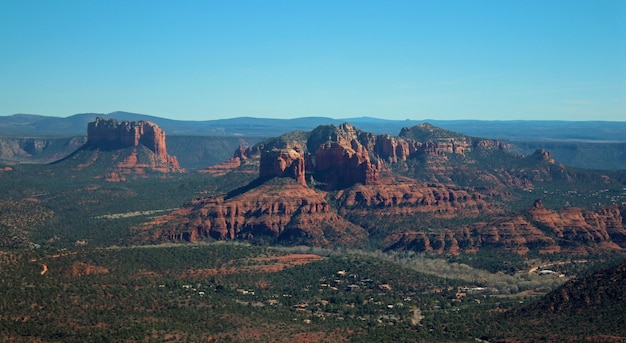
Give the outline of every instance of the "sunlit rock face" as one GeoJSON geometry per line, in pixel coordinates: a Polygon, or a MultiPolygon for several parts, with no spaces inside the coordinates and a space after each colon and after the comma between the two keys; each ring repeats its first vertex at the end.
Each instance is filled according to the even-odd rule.
{"type": "Polygon", "coordinates": [[[120,121],[113,119],[97,118],[94,122],[88,123],[88,138],[84,148],[93,149],[99,149],[105,151],[113,151],[126,148],[134,148],[126,154],[115,154],[112,162],[114,166],[113,171],[106,176],[109,181],[124,181],[127,174],[142,174],[147,170],[163,172],[179,172],[184,171],[180,166],[177,158],[167,153],[165,132],[154,123],[147,121],[120,121]]]}
{"type": "Polygon", "coordinates": [[[110,148],[129,147],[143,145],[147,147],[156,154],[162,156],[167,155],[165,139],[165,132],[154,123],[147,121],[119,121],[115,119],[107,119],[97,118],[95,121],[88,124],[88,139],[87,144],[105,149],[110,148]]]}
{"type": "Polygon", "coordinates": [[[207,197],[190,200],[182,207],[166,216],[160,217],[139,227],[137,238],[143,241],[191,241],[211,239],[224,240],[247,239],[264,239],[279,243],[302,244],[318,246],[351,246],[362,244],[367,238],[367,232],[362,228],[349,222],[337,214],[325,198],[326,194],[295,182],[284,179],[276,183],[264,184],[232,198],[216,197],[207,197]]]}
{"type": "Polygon", "coordinates": [[[367,149],[356,140],[352,140],[349,145],[336,142],[328,142],[320,146],[315,153],[316,158],[315,169],[316,178],[327,184],[329,189],[335,189],[344,188],[359,183],[365,185],[376,184],[379,180],[379,165],[371,162],[367,149]]]}
{"type": "Polygon", "coordinates": [[[275,148],[261,152],[260,168],[259,170],[261,178],[282,177],[289,177],[294,179],[299,183],[306,186],[305,169],[305,160],[303,152],[301,148],[297,146],[291,146],[280,149],[275,148]]]}

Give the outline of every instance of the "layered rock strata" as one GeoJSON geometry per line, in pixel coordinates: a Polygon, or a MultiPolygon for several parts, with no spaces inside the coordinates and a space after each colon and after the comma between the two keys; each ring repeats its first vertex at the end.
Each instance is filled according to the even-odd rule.
{"type": "Polygon", "coordinates": [[[587,253],[599,250],[619,250],[626,247],[626,232],[623,215],[624,207],[606,207],[595,211],[573,208],[558,210],[545,209],[539,200],[530,210],[510,214],[505,212],[506,202],[514,199],[519,189],[531,191],[535,182],[545,182],[556,179],[570,181],[577,176],[556,163],[549,152],[539,151],[525,158],[507,153],[511,146],[499,141],[468,137],[436,128],[426,124],[404,129],[398,137],[362,132],[347,124],[318,127],[310,133],[294,132],[245,149],[240,146],[232,159],[213,171],[219,173],[235,168],[239,170],[258,170],[261,178],[234,196],[195,199],[179,210],[152,223],[153,230],[144,227],[142,235],[152,240],[249,239],[268,237],[272,242],[323,245],[380,244],[380,248],[449,254],[495,249],[521,254],[562,252],[587,253]],[[437,225],[432,229],[428,228],[429,221],[437,225]],[[393,173],[400,170],[405,176],[393,173]],[[343,216],[362,226],[351,223],[343,216]],[[371,234],[372,242],[366,242],[371,234]]]}
{"type": "Polygon", "coordinates": [[[260,178],[283,177],[289,177],[297,181],[299,184],[306,185],[305,168],[305,161],[303,152],[301,148],[296,146],[279,149],[277,148],[265,151],[261,154],[260,169],[260,178]]]}
{"type": "Polygon", "coordinates": [[[110,181],[124,181],[129,174],[144,174],[147,170],[165,173],[172,172],[180,172],[185,171],[180,166],[176,157],[168,154],[166,145],[165,132],[155,124],[148,121],[139,121],[135,122],[99,118],[88,124],[88,138],[83,150],[96,150],[89,160],[79,166],[80,169],[90,165],[102,156],[97,151],[109,152],[108,156],[112,158],[112,169],[105,177],[110,181]],[[123,150],[131,147],[129,151],[123,150]]]}
{"type": "Polygon", "coordinates": [[[329,189],[336,189],[345,188],[357,184],[370,185],[375,184],[380,180],[379,175],[379,165],[371,162],[367,149],[356,140],[351,140],[349,146],[336,142],[328,142],[318,148],[315,154],[315,173],[320,182],[326,183],[329,189]]]}
{"type": "Polygon", "coordinates": [[[559,211],[544,208],[540,202],[523,214],[497,217],[487,222],[478,222],[458,229],[429,233],[417,230],[401,230],[388,236],[386,241],[390,249],[406,249],[415,251],[454,254],[462,252],[474,252],[484,248],[495,248],[520,254],[532,251],[539,253],[549,253],[562,252],[582,254],[603,250],[619,251],[626,247],[626,228],[623,222],[623,214],[626,208],[614,206],[606,207],[594,212],[578,208],[572,208],[559,211]]]}
{"type": "Polygon", "coordinates": [[[317,191],[297,183],[282,181],[279,187],[275,184],[265,184],[233,198],[211,197],[194,199],[178,210],[143,226],[139,235],[145,241],[167,241],[172,240],[193,241],[201,239],[231,240],[236,239],[267,239],[276,242],[321,246],[340,245],[350,246],[362,243],[367,239],[367,231],[341,218],[325,199],[325,193],[317,191]]]}
{"type": "Polygon", "coordinates": [[[430,168],[435,168],[449,154],[464,156],[473,151],[503,151],[511,147],[496,140],[475,139],[441,130],[426,124],[413,128],[405,128],[397,138],[387,134],[377,135],[359,130],[346,123],[337,126],[331,125],[318,127],[296,144],[292,137],[272,140],[247,149],[240,148],[235,151],[234,157],[245,159],[260,155],[261,162],[260,173],[262,177],[291,177],[303,184],[303,177],[308,173],[315,181],[325,185],[329,190],[346,188],[356,184],[370,185],[380,183],[380,176],[385,164],[392,165],[405,161],[413,156],[428,156],[436,159],[430,168]],[[423,137],[425,141],[418,141],[412,137],[423,137]],[[296,165],[290,164],[297,160],[296,165]]]}

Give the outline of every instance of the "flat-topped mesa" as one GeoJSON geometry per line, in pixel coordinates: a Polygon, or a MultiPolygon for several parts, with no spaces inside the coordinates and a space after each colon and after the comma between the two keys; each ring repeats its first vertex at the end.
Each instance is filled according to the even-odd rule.
{"type": "Polygon", "coordinates": [[[180,166],[176,156],[170,156],[167,152],[165,137],[165,132],[154,123],[147,121],[119,121],[115,119],[96,118],[96,120],[88,124],[88,136],[86,146],[106,150],[110,150],[121,149],[131,147],[137,148],[141,146],[145,147],[153,153],[154,155],[141,157],[138,153],[139,149],[135,149],[130,155],[125,157],[121,162],[116,162],[119,170],[121,174],[134,173],[141,173],[146,169],[164,172],[178,172],[185,171],[180,166]]]}
{"type": "Polygon", "coordinates": [[[165,132],[155,124],[148,121],[119,121],[115,119],[106,119],[98,117],[95,121],[88,124],[88,145],[94,146],[106,149],[144,145],[156,154],[163,157],[167,156],[167,152],[165,140],[165,132]]]}

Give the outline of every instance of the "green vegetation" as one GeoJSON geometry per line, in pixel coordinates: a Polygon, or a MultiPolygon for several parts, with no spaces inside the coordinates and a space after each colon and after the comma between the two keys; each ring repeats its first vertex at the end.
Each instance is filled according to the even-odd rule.
{"type": "Polygon", "coordinates": [[[425,123],[414,126],[402,129],[399,136],[405,138],[409,138],[418,141],[422,142],[433,141],[437,141],[443,139],[447,140],[454,139],[462,139],[467,137],[459,133],[442,129],[434,126],[428,123],[425,123]]]}
{"type": "Polygon", "coordinates": [[[309,132],[301,131],[292,131],[284,134],[278,137],[270,138],[266,140],[261,143],[265,149],[269,149],[276,148],[281,149],[286,147],[294,143],[301,146],[302,148],[306,148],[306,142],[310,134],[309,132]]]}
{"type": "MultiPolygon", "coordinates": [[[[452,333],[442,329],[442,323],[457,320],[460,309],[479,300],[482,308],[510,306],[510,302],[481,295],[465,295],[460,301],[456,293],[462,282],[421,274],[378,259],[353,255],[336,256],[302,265],[284,267],[291,255],[265,248],[231,244],[83,250],[52,255],[23,251],[14,251],[3,255],[0,284],[5,293],[0,303],[0,331],[5,339],[16,341],[51,340],[76,341],[165,340],[173,336],[180,341],[205,341],[210,337],[220,340],[249,341],[290,341],[302,334],[332,332],[346,340],[367,341],[393,337],[399,341],[447,341],[465,337],[460,332],[452,333]]],[[[335,341],[336,337],[327,337],[322,341],[335,341]]]]}
{"type": "MultiPolygon", "coordinates": [[[[471,277],[471,267],[418,255],[395,255],[313,249],[307,247],[276,249],[231,243],[213,243],[69,250],[54,254],[31,250],[0,250],[0,288],[4,290],[0,303],[0,332],[3,340],[19,342],[40,341],[90,342],[115,341],[203,341],[207,340],[261,342],[292,341],[315,336],[317,341],[350,341],[359,342],[384,341],[471,341],[476,337],[537,337],[536,332],[546,334],[547,330],[528,331],[528,325],[515,323],[516,313],[530,313],[543,304],[531,305],[530,310],[520,307],[533,302],[529,296],[504,297],[478,280],[472,282],[467,278],[490,275],[484,271],[471,277]],[[429,274],[415,271],[429,269],[429,274]]],[[[554,337],[570,337],[566,324],[573,319],[566,316],[554,316],[559,320],[549,324],[554,337]]],[[[611,332],[605,325],[599,325],[592,334],[611,332]]]]}
{"type": "Polygon", "coordinates": [[[551,152],[556,160],[569,166],[592,169],[611,169],[615,170],[622,169],[626,169],[626,143],[622,142],[600,141],[517,141],[514,144],[527,153],[531,153],[537,149],[543,149],[551,152]]]}
{"type": "Polygon", "coordinates": [[[35,244],[46,249],[68,248],[77,244],[88,244],[88,246],[108,246],[122,243],[129,237],[131,227],[179,207],[187,200],[203,195],[225,193],[235,187],[246,184],[254,178],[255,174],[231,173],[224,177],[216,178],[209,175],[192,173],[132,178],[125,182],[117,183],[105,182],[100,175],[104,175],[105,166],[94,166],[91,170],[76,171],[58,163],[50,165],[17,165],[13,170],[0,173],[0,210],[4,213],[0,222],[0,230],[12,233],[7,242],[3,242],[3,246],[26,246],[35,244]]]}
{"type": "Polygon", "coordinates": [[[245,147],[253,145],[261,141],[264,137],[250,136],[227,136],[223,137],[217,136],[189,136],[167,135],[167,149],[169,154],[177,157],[181,167],[191,170],[201,169],[224,162],[233,156],[236,149],[241,145],[245,147]]]}
{"type": "MultiPolygon", "coordinates": [[[[243,168],[219,177],[199,173],[171,174],[152,172],[128,176],[126,182],[107,182],[104,177],[116,152],[100,151],[97,159],[87,150],[50,165],[17,165],[0,172],[0,289],[4,290],[0,302],[0,340],[21,342],[42,341],[260,341],[471,341],[475,338],[537,340],[547,331],[531,332],[544,311],[552,308],[551,299],[563,304],[554,290],[568,280],[623,260],[623,252],[590,255],[540,254],[535,250],[523,255],[483,246],[475,253],[440,255],[420,250],[419,244],[396,248],[386,238],[403,230],[432,234],[513,213],[529,209],[537,198],[551,210],[576,206],[591,208],[626,202],[624,172],[613,171],[602,172],[561,167],[548,162],[540,152],[523,158],[500,150],[476,149],[466,155],[414,156],[392,168],[395,172],[418,180],[477,189],[498,204],[498,211],[480,211],[477,215],[447,217],[432,213],[391,212],[382,215],[369,208],[337,209],[343,217],[367,230],[369,239],[360,250],[265,246],[269,236],[260,235],[251,241],[257,246],[231,243],[130,246],[134,227],[178,208],[190,199],[206,196],[234,197],[258,185],[258,161],[249,162],[243,168]],[[436,158],[446,158],[443,170],[428,169],[440,161],[436,158]],[[528,320],[522,326],[518,318],[528,320]]],[[[584,301],[577,303],[578,309],[551,316],[547,337],[583,339],[583,329],[567,333],[570,323],[580,326],[595,315],[585,312],[584,301]]],[[[217,148],[230,158],[232,145],[242,143],[239,138],[218,140],[206,138],[172,137],[169,152],[200,142],[206,149],[189,159],[200,167],[217,148]]],[[[310,133],[297,131],[264,142],[265,146],[283,146],[289,142],[323,141],[337,134],[335,126],[323,126],[310,133]]],[[[618,319],[603,324],[594,322],[592,336],[626,333],[610,329],[624,312],[622,303],[612,309],[598,307],[598,311],[618,319]]],[[[422,127],[426,132],[406,133],[436,140],[454,133],[422,127]]],[[[277,188],[296,181],[288,179],[262,180],[277,188]]],[[[432,241],[429,252],[442,247],[446,241],[432,241]]],[[[329,195],[330,206],[337,206],[337,199],[329,195]]]]}
{"type": "Polygon", "coordinates": [[[536,199],[541,199],[547,208],[558,209],[570,207],[577,207],[593,209],[602,206],[626,203],[626,173],[618,170],[596,170],[566,167],[545,161],[539,151],[527,156],[516,155],[504,150],[484,149],[476,148],[465,155],[455,154],[448,154],[443,158],[436,156],[418,155],[412,156],[405,161],[392,166],[393,172],[427,182],[452,183],[459,186],[496,191],[506,189],[506,198],[493,200],[505,203],[506,209],[512,212],[524,210],[530,208],[536,199]]]}
{"type": "Polygon", "coordinates": [[[486,288],[482,291],[487,294],[516,296],[527,291],[535,291],[536,295],[558,287],[572,275],[579,275],[586,273],[600,265],[604,265],[624,257],[620,254],[615,255],[597,255],[591,260],[576,260],[576,256],[561,256],[554,260],[545,260],[535,256],[529,257],[513,256],[513,254],[501,254],[501,262],[496,262],[492,259],[482,257],[490,254],[488,253],[444,257],[439,255],[418,253],[410,251],[396,252],[392,251],[384,252],[377,250],[333,250],[317,248],[282,247],[280,251],[298,252],[302,253],[307,251],[326,256],[342,256],[347,254],[363,256],[392,263],[403,268],[449,280],[454,279],[461,281],[467,286],[486,288]],[[559,273],[548,277],[540,276],[534,267],[557,265],[559,273]],[[507,259],[513,260],[517,269],[508,268],[509,274],[499,270],[493,272],[480,268],[486,266],[494,271],[500,265],[508,266],[513,265],[507,259]],[[566,273],[566,278],[558,277],[562,273],[566,273]],[[473,263],[472,265],[463,262],[473,263]]]}

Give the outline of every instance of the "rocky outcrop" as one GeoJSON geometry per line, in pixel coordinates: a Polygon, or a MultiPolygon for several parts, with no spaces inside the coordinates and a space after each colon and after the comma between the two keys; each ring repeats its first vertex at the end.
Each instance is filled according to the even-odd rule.
{"type": "Polygon", "coordinates": [[[378,161],[374,162],[370,159],[370,154],[376,143],[376,136],[370,133],[362,132],[346,123],[338,126],[331,125],[318,127],[309,134],[298,132],[275,138],[246,149],[240,148],[235,151],[233,157],[242,160],[260,158],[259,174],[261,179],[276,177],[290,177],[303,185],[307,185],[307,178],[319,185],[324,183],[327,189],[335,189],[347,187],[357,183],[366,184],[374,184],[378,182],[381,165],[378,161]]]}
{"type": "Polygon", "coordinates": [[[217,177],[226,175],[226,174],[234,171],[247,174],[251,174],[258,173],[258,160],[248,163],[254,154],[251,148],[239,145],[232,157],[224,162],[217,164],[198,170],[199,173],[205,173],[217,177]],[[245,164],[246,168],[239,168],[245,164]]]}
{"type": "Polygon", "coordinates": [[[531,157],[532,158],[538,161],[542,161],[546,162],[550,164],[555,164],[555,161],[553,157],[551,152],[543,150],[544,149],[539,149],[535,151],[531,157]]]}
{"type": "Polygon", "coordinates": [[[299,184],[306,185],[305,168],[305,160],[303,152],[303,149],[298,146],[290,146],[281,149],[275,148],[270,150],[266,150],[261,153],[260,168],[259,167],[260,177],[263,179],[274,177],[289,177],[297,181],[299,184]]]}
{"type": "MultiPolygon", "coordinates": [[[[241,159],[248,159],[261,156],[261,177],[287,176],[298,178],[308,173],[312,179],[307,176],[308,180],[327,185],[327,189],[340,189],[349,187],[355,184],[377,184],[380,180],[380,174],[383,168],[405,162],[411,158],[426,159],[427,163],[421,169],[444,176],[448,179],[435,178],[430,179],[441,182],[449,182],[452,178],[451,174],[459,171],[459,167],[465,167],[476,163],[467,154],[478,151],[482,152],[503,151],[511,146],[495,140],[476,139],[436,128],[427,124],[405,129],[396,137],[386,134],[379,135],[361,131],[347,123],[338,126],[330,125],[320,126],[309,133],[295,132],[274,138],[246,149],[240,148],[235,151],[234,156],[241,159]],[[451,166],[446,170],[441,169],[448,159],[449,154],[463,157],[463,164],[451,166]],[[304,158],[304,173],[291,167],[291,161],[296,157],[292,149],[304,158]]],[[[493,181],[499,177],[490,175],[479,175],[480,178],[490,177],[493,181]]],[[[405,166],[406,171],[412,172],[409,167],[405,166]]]]}
{"type": "Polygon", "coordinates": [[[554,237],[559,240],[560,244],[575,249],[585,249],[584,245],[595,244],[607,244],[620,246],[626,249],[626,229],[624,222],[623,213],[625,209],[617,206],[604,207],[596,211],[587,210],[579,208],[569,208],[558,211],[545,208],[540,201],[536,201],[534,207],[527,212],[530,219],[547,234],[554,237]]]}
{"type": "Polygon", "coordinates": [[[374,185],[359,185],[346,189],[340,190],[334,193],[335,200],[340,208],[354,214],[386,217],[392,215],[405,215],[427,214],[441,218],[473,218],[481,214],[498,212],[496,207],[489,204],[499,194],[493,194],[486,190],[478,191],[474,189],[434,183],[419,183],[408,179],[402,180],[397,179],[374,185]]]}
{"type": "Polygon", "coordinates": [[[355,184],[375,184],[379,182],[381,165],[378,161],[374,162],[370,158],[370,154],[376,147],[376,135],[358,130],[346,122],[336,127],[332,125],[319,127],[312,131],[306,143],[308,150],[314,153],[314,162],[312,163],[315,180],[325,184],[327,189],[339,189],[349,187],[355,184]]]}
{"type": "Polygon", "coordinates": [[[196,199],[171,215],[151,224],[158,228],[152,237],[156,240],[237,239],[255,239],[266,236],[273,242],[296,242],[305,244],[328,245],[361,242],[369,235],[380,248],[403,249],[445,254],[456,254],[488,248],[521,254],[565,252],[572,253],[586,253],[598,250],[620,250],[626,246],[626,231],[624,227],[623,208],[609,207],[594,211],[572,208],[560,210],[548,210],[538,201],[530,210],[507,214],[506,202],[518,199],[520,188],[531,193],[534,183],[558,179],[569,181],[573,177],[563,166],[556,164],[549,152],[539,151],[527,157],[508,154],[508,144],[497,141],[467,137],[426,125],[405,129],[399,137],[362,132],[348,124],[337,125],[321,126],[309,133],[297,131],[258,144],[251,148],[238,148],[232,159],[208,172],[220,175],[228,170],[258,170],[260,178],[226,197],[196,199]],[[402,171],[405,176],[399,176],[395,171],[402,171]]]}
{"type": "Polygon", "coordinates": [[[602,250],[619,251],[625,247],[626,229],[622,220],[622,214],[626,209],[613,206],[594,211],[572,208],[559,211],[544,208],[538,201],[531,209],[522,214],[497,217],[487,222],[478,222],[459,229],[428,233],[417,230],[406,230],[395,232],[387,237],[386,241],[390,249],[406,249],[424,252],[455,254],[462,252],[473,252],[485,248],[495,248],[520,254],[524,254],[530,251],[538,253],[547,253],[562,252],[582,254],[602,250]]]}
{"type": "Polygon", "coordinates": [[[141,227],[139,237],[144,241],[191,241],[207,239],[225,240],[242,239],[291,244],[306,244],[318,246],[342,245],[351,246],[363,243],[367,238],[367,232],[339,216],[326,200],[324,192],[319,192],[288,179],[278,179],[255,188],[233,198],[213,197],[194,199],[178,210],[164,217],[159,218],[141,227]]]}
{"type": "Polygon", "coordinates": [[[394,137],[390,135],[377,135],[373,151],[384,161],[390,164],[394,164],[400,161],[405,161],[411,155],[417,152],[421,148],[422,144],[413,140],[409,140],[398,137],[394,137]]]}
{"type": "Polygon", "coordinates": [[[165,141],[165,132],[155,124],[147,121],[134,122],[97,118],[95,122],[88,123],[88,132],[87,143],[80,149],[63,161],[75,161],[77,171],[93,166],[99,160],[98,166],[107,166],[106,175],[101,175],[107,180],[113,182],[125,181],[129,175],[144,175],[148,172],[155,172],[164,173],[185,171],[180,166],[176,157],[168,154],[165,141]]]}
{"type": "Polygon", "coordinates": [[[167,153],[165,138],[165,132],[155,124],[148,121],[138,121],[134,122],[126,121],[119,121],[115,119],[104,119],[98,117],[95,121],[88,124],[88,135],[87,144],[93,146],[103,149],[117,149],[121,147],[136,147],[140,145],[145,146],[159,156],[166,157],[167,153]]]}
{"type": "Polygon", "coordinates": [[[315,154],[315,158],[316,162],[315,167],[316,179],[326,184],[328,189],[336,189],[345,188],[358,183],[365,185],[377,184],[380,179],[379,172],[380,164],[372,163],[369,157],[368,152],[357,140],[352,140],[349,145],[338,143],[340,142],[329,142],[319,147],[315,154]]]}
{"type": "Polygon", "coordinates": [[[470,137],[462,135],[458,133],[441,129],[426,123],[411,127],[406,127],[401,130],[398,138],[411,142],[417,142],[417,146],[410,154],[414,153],[433,156],[443,156],[447,154],[454,154],[464,156],[471,152],[482,151],[497,151],[510,150],[514,147],[510,144],[495,140],[470,137]]]}
{"type": "Polygon", "coordinates": [[[253,153],[252,149],[251,147],[247,147],[245,148],[241,145],[239,145],[239,146],[235,152],[233,158],[237,158],[240,160],[245,160],[249,158],[253,153]]]}

